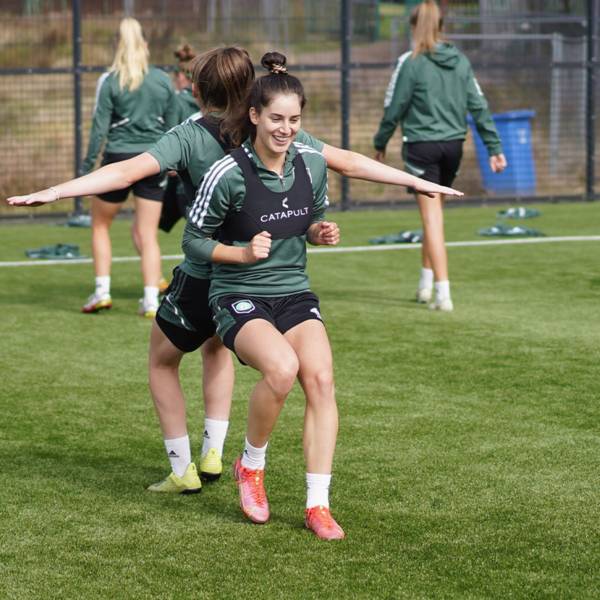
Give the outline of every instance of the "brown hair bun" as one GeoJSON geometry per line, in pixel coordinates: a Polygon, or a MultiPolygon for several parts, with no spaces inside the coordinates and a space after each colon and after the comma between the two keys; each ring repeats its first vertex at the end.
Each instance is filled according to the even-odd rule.
{"type": "Polygon", "coordinates": [[[266,69],[272,74],[287,74],[287,70],[286,65],[287,61],[286,56],[278,52],[272,51],[264,54],[261,60],[261,65],[266,69]]]}

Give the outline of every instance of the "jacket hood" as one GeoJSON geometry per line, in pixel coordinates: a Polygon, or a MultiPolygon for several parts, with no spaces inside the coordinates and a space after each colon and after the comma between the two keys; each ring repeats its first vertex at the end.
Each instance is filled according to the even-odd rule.
{"type": "Polygon", "coordinates": [[[456,67],[459,61],[459,52],[455,46],[446,42],[439,42],[436,46],[433,52],[425,54],[426,57],[437,65],[442,68],[453,69],[456,67]]]}

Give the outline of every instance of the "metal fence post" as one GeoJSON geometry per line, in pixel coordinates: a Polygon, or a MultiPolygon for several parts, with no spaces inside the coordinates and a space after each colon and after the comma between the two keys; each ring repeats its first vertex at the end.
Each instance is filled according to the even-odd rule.
{"type": "MultiPolygon", "coordinates": [[[[82,162],[82,103],[81,80],[81,45],[82,41],[81,32],[81,9],[80,0],[73,0],[72,6],[73,30],[73,74],[74,96],[74,158],[75,178],[81,174],[82,162]]],[[[79,196],[74,199],[74,213],[79,215],[82,211],[82,200],[79,196]]]]}
{"type": "MultiPolygon", "coordinates": [[[[351,50],[350,46],[351,40],[351,4],[352,0],[342,0],[341,3],[341,147],[348,150],[350,143],[350,56],[351,50]]],[[[349,183],[347,177],[342,177],[341,186],[341,210],[348,210],[350,206],[349,187],[349,183]]]]}
{"type": "Polygon", "coordinates": [[[596,132],[595,128],[596,120],[595,93],[595,26],[598,15],[596,15],[596,0],[588,0],[587,5],[587,50],[586,83],[587,92],[586,97],[586,195],[588,200],[593,200],[595,193],[594,187],[595,171],[595,138],[596,132]]]}

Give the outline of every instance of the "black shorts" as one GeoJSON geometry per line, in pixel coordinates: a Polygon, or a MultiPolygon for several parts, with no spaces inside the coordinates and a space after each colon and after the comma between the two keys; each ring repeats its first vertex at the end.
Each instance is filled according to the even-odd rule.
{"type": "Polygon", "coordinates": [[[192,352],[201,346],[204,342],[215,334],[216,327],[213,318],[212,312],[208,304],[209,280],[195,278],[183,272],[180,268],[176,267],[173,272],[173,278],[157,311],[156,321],[161,330],[176,347],[183,352],[192,352]]]}
{"type": "MultiPolygon", "coordinates": [[[[162,202],[167,182],[166,175],[160,173],[137,181],[133,185],[126,188],[101,194],[97,196],[104,201],[112,203],[119,203],[124,202],[131,191],[133,191],[135,197],[162,202]]],[[[102,162],[102,166],[132,158],[141,153],[105,153],[102,162]]]]}
{"type": "Polygon", "coordinates": [[[241,294],[222,296],[211,303],[214,312],[217,325],[217,332],[227,348],[234,351],[234,340],[241,328],[248,322],[255,319],[264,319],[273,324],[280,333],[284,333],[300,323],[314,319],[322,321],[317,296],[310,291],[306,291],[286,296],[270,297],[260,297],[241,294]]]}
{"type": "Polygon", "coordinates": [[[463,139],[437,142],[405,142],[402,149],[403,159],[407,171],[420,178],[444,186],[451,186],[458,172],[463,152],[463,139]]]}

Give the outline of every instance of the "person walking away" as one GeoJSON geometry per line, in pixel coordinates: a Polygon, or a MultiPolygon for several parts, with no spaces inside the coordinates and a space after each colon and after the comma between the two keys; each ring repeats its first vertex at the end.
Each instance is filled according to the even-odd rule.
{"type": "MultiPolygon", "coordinates": [[[[107,72],[98,81],[95,107],[87,152],[83,165],[84,174],[92,170],[102,143],[106,140],[102,166],[131,158],[147,150],[169,129],[177,124],[178,108],[174,90],[169,77],[165,72],[149,65],[149,52],[139,22],[132,18],[125,18],[120,22],[118,44],[113,63],[107,72]]],[[[164,191],[165,179],[160,173],[143,179],[123,189],[100,194],[92,199],[92,246],[95,275],[95,289],[82,307],[83,313],[94,313],[111,308],[111,272],[112,252],[110,229],[114,218],[131,190],[134,194],[135,214],[132,226],[132,238],[140,256],[144,291],[139,303],[139,314],[153,319],[158,308],[158,297],[161,274],[158,228],[164,191]]]]}
{"type": "MultiPolygon", "coordinates": [[[[387,144],[397,126],[401,126],[403,138],[402,154],[406,170],[422,179],[445,186],[451,186],[460,166],[467,129],[467,111],[471,114],[489,153],[492,172],[501,172],[506,166],[506,160],[502,151],[501,142],[486,101],[468,60],[455,46],[442,38],[443,20],[438,6],[434,0],[426,0],[412,10],[410,21],[414,49],[400,56],[388,86],[384,101],[384,113],[374,140],[375,158],[383,163],[387,144]]],[[[422,267],[416,295],[417,302],[429,303],[435,295],[429,307],[434,310],[453,311],[448,270],[448,261],[445,243],[443,211],[444,194],[425,195],[417,190],[416,195],[423,226],[422,267]]]]}

